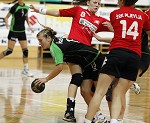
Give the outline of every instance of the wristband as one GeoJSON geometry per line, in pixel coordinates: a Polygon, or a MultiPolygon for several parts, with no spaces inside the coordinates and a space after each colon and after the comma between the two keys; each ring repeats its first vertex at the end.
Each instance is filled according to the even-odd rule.
{"type": "Polygon", "coordinates": [[[46,15],[46,13],[47,9],[40,8],[39,11],[40,14],[46,15]]]}

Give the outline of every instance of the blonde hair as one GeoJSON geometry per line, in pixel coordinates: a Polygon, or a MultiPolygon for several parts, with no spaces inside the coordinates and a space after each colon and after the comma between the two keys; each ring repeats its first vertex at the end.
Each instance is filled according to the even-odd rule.
{"type": "Polygon", "coordinates": [[[48,27],[46,27],[46,28],[40,31],[37,35],[38,38],[40,36],[38,35],[43,35],[43,37],[48,38],[49,36],[53,39],[57,37],[54,36],[58,33],[52,29],[48,27]]]}
{"type": "Polygon", "coordinates": [[[53,39],[57,37],[54,36],[58,33],[49,27],[47,27],[42,24],[37,20],[37,21],[44,29],[40,31],[37,35],[38,38],[40,36],[38,35],[43,35],[43,37],[48,38],[49,36],[53,39]]]}

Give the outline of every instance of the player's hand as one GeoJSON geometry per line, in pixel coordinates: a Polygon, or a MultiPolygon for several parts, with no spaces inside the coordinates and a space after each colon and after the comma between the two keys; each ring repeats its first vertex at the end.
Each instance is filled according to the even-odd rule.
{"type": "Polygon", "coordinates": [[[30,28],[29,28],[32,33],[34,33],[34,29],[30,28]]]}
{"type": "Polygon", "coordinates": [[[39,9],[38,9],[32,5],[30,5],[30,9],[32,9],[31,12],[34,12],[39,13],[39,9]]]}
{"type": "Polygon", "coordinates": [[[114,32],[113,25],[112,27],[111,23],[106,21],[107,22],[103,22],[102,24],[107,27],[110,31],[114,32]]]}
{"type": "Polygon", "coordinates": [[[41,85],[42,83],[46,83],[47,82],[46,78],[37,78],[35,81],[35,85],[41,85]]]}

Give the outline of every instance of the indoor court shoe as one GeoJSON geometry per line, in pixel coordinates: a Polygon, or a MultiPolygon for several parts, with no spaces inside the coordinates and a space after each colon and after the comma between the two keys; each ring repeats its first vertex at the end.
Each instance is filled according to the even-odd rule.
{"type": "Polygon", "coordinates": [[[102,116],[104,115],[100,112],[98,113],[94,116],[94,117],[92,121],[92,123],[109,123],[107,120],[105,116],[102,116]]]}
{"type": "Polygon", "coordinates": [[[74,113],[72,112],[66,112],[64,116],[63,120],[69,122],[76,122],[76,118],[74,117],[74,113]]]}
{"type": "Polygon", "coordinates": [[[137,83],[133,83],[131,87],[131,89],[136,93],[134,94],[138,94],[136,95],[140,94],[140,87],[137,83]]]}
{"type": "Polygon", "coordinates": [[[25,70],[25,68],[22,72],[22,74],[29,77],[33,77],[34,75],[29,72],[29,70],[25,70]]]}

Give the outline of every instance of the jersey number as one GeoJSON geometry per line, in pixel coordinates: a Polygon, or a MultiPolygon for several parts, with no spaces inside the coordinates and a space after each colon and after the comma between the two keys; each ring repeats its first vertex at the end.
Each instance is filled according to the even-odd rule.
{"type": "Polygon", "coordinates": [[[136,37],[139,35],[138,30],[138,25],[137,21],[134,21],[129,28],[128,30],[127,28],[127,24],[126,20],[121,20],[120,22],[122,25],[122,38],[125,38],[127,34],[128,35],[133,36],[133,40],[136,40],[136,37]]]}

